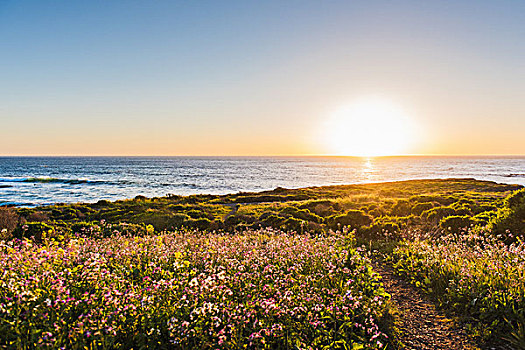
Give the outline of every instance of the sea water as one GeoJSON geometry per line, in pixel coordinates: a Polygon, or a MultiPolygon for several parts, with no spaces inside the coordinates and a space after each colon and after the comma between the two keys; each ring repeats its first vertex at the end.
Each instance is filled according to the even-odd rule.
{"type": "Polygon", "coordinates": [[[0,205],[10,204],[28,206],[58,203],[85,202],[95,202],[102,199],[111,200],[130,198],[140,195],[150,197],[171,194],[221,194],[267,190],[278,187],[291,188],[326,185],[348,184],[434,178],[471,178],[506,183],[525,185],[525,157],[422,157],[390,157],[368,158],[342,157],[0,157],[0,205]]]}

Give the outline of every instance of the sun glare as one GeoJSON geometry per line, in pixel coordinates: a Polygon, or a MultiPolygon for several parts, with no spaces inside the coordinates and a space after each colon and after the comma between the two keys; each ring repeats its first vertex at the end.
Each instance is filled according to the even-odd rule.
{"type": "Polygon", "coordinates": [[[332,152],[338,155],[367,157],[395,155],[405,153],[413,142],[415,138],[414,125],[412,121],[402,109],[389,101],[375,98],[367,98],[342,107],[335,111],[327,121],[326,142],[332,152]]]}

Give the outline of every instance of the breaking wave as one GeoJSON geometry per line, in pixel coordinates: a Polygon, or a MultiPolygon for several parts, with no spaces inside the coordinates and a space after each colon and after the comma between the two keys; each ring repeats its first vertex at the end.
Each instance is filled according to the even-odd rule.
{"type": "Polygon", "coordinates": [[[74,185],[89,184],[115,184],[112,182],[98,180],[76,179],[66,179],[47,177],[29,177],[27,178],[0,178],[0,182],[10,182],[33,183],[57,183],[74,185]]]}

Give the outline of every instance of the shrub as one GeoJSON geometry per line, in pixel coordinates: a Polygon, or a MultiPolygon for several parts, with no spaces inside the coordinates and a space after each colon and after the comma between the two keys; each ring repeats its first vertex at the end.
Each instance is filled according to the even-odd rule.
{"type": "Polygon", "coordinates": [[[372,218],[370,216],[359,210],[350,210],[345,213],[346,214],[334,216],[328,218],[328,222],[331,228],[335,229],[339,227],[349,226],[354,228],[358,228],[369,225],[372,221],[372,218]]]}
{"type": "Polygon", "coordinates": [[[46,237],[50,237],[54,236],[55,232],[55,228],[47,224],[40,222],[29,222],[18,226],[13,232],[13,236],[20,239],[25,238],[32,238],[39,242],[46,237]]]}
{"type": "Polygon", "coordinates": [[[480,226],[485,226],[497,215],[496,212],[497,211],[486,211],[478,214],[473,217],[480,226]]]}
{"type": "Polygon", "coordinates": [[[186,220],[183,224],[185,227],[198,229],[203,230],[207,230],[211,229],[211,223],[212,221],[206,218],[202,218],[198,219],[190,219],[186,220]]]}
{"type": "Polygon", "coordinates": [[[458,215],[453,215],[444,218],[440,220],[439,226],[443,229],[448,230],[454,232],[458,232],[462,229],[466,229],[477,222],[469,216],[465,215],[462,216],[458,215]]]}
{"type": "Polygon", "coordinates": [[[83,222],[76,222],[71,224],[70,226],[70,230],[71,230],[73,234],[84,234],[90,236],[94,234],[95,233],[99,233],[101,232],[101,228],[98,224],[98,222],[87,222],[81,221],[83,222]]]}
{"type": "Polygon", "coordinates": [[[33,222],[44,222],[49,220],[49,215],[46,213],[42,211],[35,211],[31,213],[26,217],[27,222],[28,221],[33,222]]]}
{"type": "Polygon", "coordinates": [[[314,200],[300,205],[299,208],[303,209],[307,209],[311,212],[317,215],[322,217],[326,217],[332,215],[336,212],[340,210],[340,207],[338,203],[333,202],[329,200],[314,200]]]}
{"type": "Polygon", "coordinates": [[[431,209],[427,210],[422,213],[422,216],[430,221],[436,222],[437,223],[443,218],[447,216],[456,215],[456,211],[453,208],[449,207],[438,207],[431,209]]]}
{"type": "Polygon", "coordinates": [[[176,204],[172,204],[167,206],[168,209],[174,211],[186,211],[192,207],[187,206],[187,205],[176,204]]]}
{"type": "Polygon", "coordinates": [[[14,209],[6,207],[0,207],[0,231],[4,230],[8,233],[9,233],[13,232],[19,223],[20,219],[20,218],[14,209]]]}
{"type": "Polygon", "coordinates": [[[255,222],[257,220],[253,216],[241,214],[234,214],[236,215],[231,215],[224,221],[224,225],[228,227],[232,227],[241,224],[251,224],[255,222]]]}
{"type": "Polygon", "coordinates": [[[283,224],[286,219],[282,217],[272,214],[260,221],[261,226],[264,227],[271,227],[278,228],[283,224]]]}
{"type": "Polygon", "coordinates": [[[410,215],[411,211],[411,204],[406,200],[398,200],[395,205],[391,208],[391,215],[396,216],[405,216],[410,215]]]}
{"type": "Polygon", "coordinates": [[[108,200],[100,200],[98,201],[93,205],[99,207],[103,206],[107,206],[111,204],[108,200]]]}
{"type": "Polygon", "coordinates": [[[387,212],[382,208],[378,208],[380,207],[376,208],[375,208],[369,211],[368,210],[368,214],[374,217],[380,217],[387,214],[387,212]]]}
{"type": "Polygon", "coordinates": [[[189,215],[177,213],[172,215],[171,215],[169,219],[168,218],[167,227],[168,229],[181,227],[186,220],[190,219],[189,215]]]}
{"type": "Polygon", "coordinates": [[[455,202],[456,198],[450,196],[438,195],[419,195],[417,196],[412,196],[409,200],[414,203],[427,203],[436,202],[442,205],[443,206],[447,206],[455,202]]]}
{"type": "Polygon", "coordinates": [[[415,215],[420,215],[425,211],[432,209],[434,206],[432,202],[425,202],[421,203],[416,203],[411,209],[411,213],[415,215]]]}
{"type": "Polygon", "coordinates": [[[372,236],[376,236],[381,235],[388,233],[393,234],[398,234],[401,230],[401,229],[398,223],[394,221],[387,221],[379,220],[378,222],[374,221],[374,222],[370,227],[369,229],[365,231],[368,234],[372,236]]]}
{"type": "Polygon", "coordinates": [[[513,193],[506,198],[504,203],[505,207],[498,210],[494,216],[490,220],[487,226],[493,233],[500,234],[504,234],[508,231],[517,234],[521,234],[525,233],[525,189],[523,189],[513,193]]]}
{"type": "MultiPolygon", "coordinates": [[[[170,227],[170,221],[172,218],[171,214],[152,209],[147,211],[139,214],[132,219],[132,223],[138,224],[142,224],[151,225],[158,231],[162,231],[170,227]]],[[[124,217],[121,219],[125,219],[124,217]]]]}
{"type": "Polygon", "coordinates": [[[470,206],[467,204],[459,202],[457,202],[449,206],[455,211],[455,215],[461,215],[459,216],[468,215],[472,215],[472,211],[470,206]]]}
{"type": "Polygon", "coordinates": [[[483,204],[482,205],[478,205],[471,207],[473,214],[480,214],[486,212],[493,211],[498,209],[497,206],[493,205],[483,204]]]}
{"type": "Polygon", "coordinates": [[[294,232],[302,233],[304,228],[305,222],[301,220],[297,219],[293,217],[291,217],[287,219],[282,223],[280,228],[285,231],[296,231],[294,232]]]}
{"type": "Polygon", "coordinates": [[[202,218],[213,219],[213,216],[201,210],[192,209],[192,210],[187,211],[184,213],[194,219],[198,219],[202,218]]]}
{"type": "Polygon", "coordinates": [[[525,205],[525,189],[521,189],[512,193],[508,196],[506,198],[504,203],[506,207],[510,208],[515,210],[521,208],[525,205]]]}
{"type": "Polygon", "coordinates": [[[268,217],[273,215],[277,215],[277,213],[273,211],[264,211],[259,217],[258,219],[259,221],[263,221],[267,219],[268,217]]]}
{"type": "Polygon", "coordinates": [[[284,216],[288,215],[294,217],[292,218],[300,219],[306,221],[311,221],[317,223],[321,223],[323,222],[323,218],[317,215],[312,213],[307,209],[300,209],[290,206],[281,210],[280,215],[284,216]]]}

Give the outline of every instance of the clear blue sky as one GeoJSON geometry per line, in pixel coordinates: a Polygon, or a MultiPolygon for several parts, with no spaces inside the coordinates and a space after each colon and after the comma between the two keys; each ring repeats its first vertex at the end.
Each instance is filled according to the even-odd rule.
{"type": "Polygon", "coordinates": [[[0,154],[240,154],[322,154],[331,152],[319,131],[334,109],[365,96],[381,96],[405,109],[418,126],[418,141],[407,153],[438,154],[525,154],[525,1],[130,1],[0,1],[0,154]]]}

